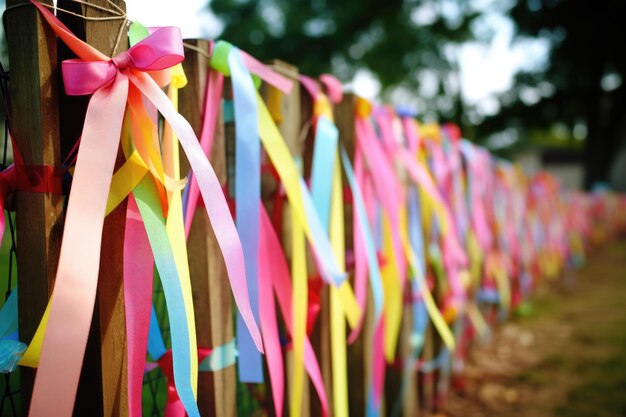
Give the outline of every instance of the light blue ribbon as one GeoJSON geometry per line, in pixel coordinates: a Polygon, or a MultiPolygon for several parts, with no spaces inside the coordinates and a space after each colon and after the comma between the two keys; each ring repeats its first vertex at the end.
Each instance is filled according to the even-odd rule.
{"type": "Polygon", "coordinates": [[[27,347],[28,346],[18,340],[18,315],[17,286],[12,292],[0,311],[0,373],[9,373],[15,370],[27,347]]]}
{"type": "Polygon", "coordinates": [[[0,373],[10,373],[14,371],[27,348],[27,345],[14,339],[0,339],[0,373]]]}
{"type": "Polygon", "coordinates": [[[317,121],[314,144],[314,149],[311,173],[311,195],[321,222],[323,226],[327,229],[329,223],[332,193],[332,186],[335,161],[338,139],[338,130],[326,117],[320,117],[317,121]]]}
{"type": "MultiPolygon", "coordinates": [[[[233,89],[236,145],[235,154],[235,184],[236,226],[241,240],[245,262],[246,278],[251,306],[256,322],[259,323],[258,276],[258,251],[260,204],[260,164],[261,146],[258,131],[257,93],[250,73],[244,64],[239,49],[232,47],[228,56],[228,61],[233,89]]],[[[240,354],[238,365],[239,377],[242,382],[255,383],[263,383],[263,369],[262,356],[256,347],[240,313],[237,314],[237,341],[240,354]]]]}
{"type": "MultiPolygon", "coordinates": [[[[174,381],[180,399],[188,415],[195,417],[200,415],[191,384],[191,363],[188,325],[182,289],[171,246],[167,233],[166,226],[156,188],[151,176],[146,175],[133,191],[148,237],[152,249],[156,267],[163,289],[166,301],[171,334],[174,381]]],[[[131,45],[147,36],[148,30],[142,30],[140,35],[131,39],[131,45]]],[[[151,328],[154,322],[157,326],[156,317],[151,317],[151,328]]]]}
{"type": "Polygon", "coordinates": [[[0,338],[4,338],[17,331],[18,329],[18,303],[17,286],[11,293],[0,311],[0,338]]]}
{"type": "Polygon", "coordinates": [[[147,346],[148,352],[153,360],[157,361],[167,352],[159,325],[156,313],[154,306],[152,306],[148,338],[148,344],[147,346]]]}
{"type": "Polygon", "coordinates": [[[410,188],[408,197],[409,209],[409,237],[412,247],[417,258],[417,263],[420,269],[419,273],[424,277],[426,276],[426,268],[424,254],[424,248],[423,231],[421,219],[421,214],[419,200],[419,196],[415,188],[410,188]]]}
{"type": "Polygon", "coordinates": [[[162,285],[166,301],[171,333],[174,381],[179,396],[188,416],[200,416],[191,385],[191,363],[188,327],[183,294],[171,246],[167,234],[165,222],[158,197],[157,190],[151,177],[146,175],[133,191],[153,252],[155,263],[162,285]]]}
{"type": "Polygon", "coordinates": [[[369,224],[363,196],[358,183],[356,182],[353,170],[348,156],[346,150],[342,147],[341,156],[344,170],[352,192],[353,202],[357,212],[358,224],[364,239],[367,260],[369,269],[370,283],[374,302],[375,320],[376,324],[379,320],[382,313],[384,299],[384,293],[381,274],[377,256],[373,233],[369,224]]]}
{"type": "Polygon", "coordinates": [[[370,383],[368,391],[368,399],[366,403],[366,417],[378,417],[380,414],[380,408],[381,408],[380,404],[376,407],[373,400],[374,396],[372,383],[370,383]]]}
{"type": "Polygon", "coordinates": [[[338,139],[338,131],[335,125],[325,117],[320,117],[317,123],[311,177],[311,191],[307,186],[302,178],[300,178],[300,192],[311,235],[310,243],[317,261],[321,276],[326,283],[339,287],[347,278],[347,274],[340,271],[328,236],[332,190],[332,182],[338,139]]]}
{"type": "Polygon", "coordinates": [[[314,202],[304,181],[300,176],[300,189],[303,203],[311,234],[311,238],[310,242],[315,256],[318,261],[318,266],[321,270],[321,277],[329,284],[338,287],[347,279],[347,274],[339,270],[337,261],[324,226],[319,216],[314,202]]]}
{"type": "Polygon", "coordinates": [[[311,177],[311,195],[314,207],[319,217],[323,229],[328,232],[330,220],[330,213],[332,193],[333,177],[335,166],[335,157],[337,149],[338,137],[338,130],[329,120],[324,117],[320,117],[317,123],[311,177]]]}
{"type": "Polygon", "coordinates": [[[206,372],[213,372],[221,370],[233,365],[236,363],[237,355],[236,343],[234,339],[229,342],[213,349],[209,355],[199,364],[199,371],[206,372]]]}

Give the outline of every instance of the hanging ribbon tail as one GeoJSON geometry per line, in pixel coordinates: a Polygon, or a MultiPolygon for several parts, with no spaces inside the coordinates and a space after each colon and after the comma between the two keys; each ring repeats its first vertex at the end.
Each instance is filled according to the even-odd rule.
{"type": "Polygon", "coordinates": [[[153,265],[153,259],[150,244],[134,197],[130,196],[128,201],[124,245],[124,290],[128,359],[129,413],[130,417],[140,417],[142,413],[142,396],[143,378],[148,340],[148,330],[151,324],[153,265]]]}
{"type": "MultiPolygon", "coordinates": [[[[261,229],[264,239],[263,245],[267,245],[267,252],[268,258],[264,260],[270,268],[273,290],[276,296],[283,319],[290,334],[293,334],[294,325],[292,311],[292,299],[291,297],[293,290],[288,266],[281,247],[279,239],[274,230],[270,219],[264,207],[261,205],[261,229]]],[[[308,336],[305,336],[304,343],[304,366],[313,384],[321,404],[322,412],[324,417],[328,416],[328,404],[325,387],[318,361],[308,336]]]]}
{"type": "Polygon", "coordinates": [[[261,335],[253,315],[248,294],[242,248],[238,235],[220,184],[214,171],[203,152],[197,138],[188,122],[174,110],[168,98],[149,76],[143,73],[131,73],[130,79],[156,107],[171,126],[183,148],[197,179],[200,190],[210,222],[223,255],[235,301],[256,346],[259,351],[263,352],[261,335]]]}
{"type": "MultiPolygon", "coordinates": [[[[256,91],[250,74],[244,65],[238,49],[232,47],[228,59],[234,98],[235,132],[235,182],[236,226],[242,243],[249,296],[253,313],[258,322],[259,297],[258,292],[258,256],[259,234],[259,216],[261,192],[261,146],[258,133],[256,91]]],[[[237,343],[240,354],[238,365],[239,376],[242,382],[255,383],[263,383],[263,368],[261,355],[255,349],[249,334],[244,325],[241,315],[237,315],[237,343]]]]}
{"type": "Polygon", "coordinates": [[[36,376],[30,410],[30,416],[50,415],[71,417],[94,306],[98,276],[102,231],[110,184],[118,149],[128,90],[128,78],[120,73],[110,86],[100,89],[92,96],[88,107],[68,205],[58,269],[50,309],[50,313],[38,371],[36,376]]]}
{"type": "MultiPolygon", "coordinates": [[[[205,94],[205,100],[203,110],[203,116],[202,129],[200,139],[200,144],[203,151],[207,158],[211,157],[218,114],[222,97],[224,76],[223,74],[214,70],[210,70],[208,77],[207,86],[205,94]]],[[[189,178],[188,185],[185,190],[184,198],[185,222],[185,233],[188,238],[196,209],[198,205],[199,191],[197,180],[196,180],[192,170],[188,176],[189,178]]]]}
{"type": "MultiPolygon", "coordinates": [[[[355,242],[355,246],[359,253],[359,259],[362,259],[361,248],[364,246],[367,263],[369,268],[370,280],[374,302],[375,322],[378,322],[383,310],[384,296],[383,284],[377,257],[374,236],[369,223],[363,195],[358,182],[353,170],[346,150],[342,146],[341,151],[342,165],[352,191],[354,205],[356,209],[355,218],[358,222],[358,238],[355,242]]],[[[350,338],[356,340],[358,333],[354,331],[350,338]]]]}
{"type": "Polygon", "coordinates": [[[191,346],[195,346],[195,341],[191,337],[188,324],[189,320],[185,306],[184,296],[173,253],[168,237],[162,210],[159,201],[155,183],[152,177],[146,176],[133,192],[144,223],[145,230],[149,240],[158,273],[164,292],[171,333],[172,349],[167,356],[169,360],[173,360],[174,380],[181,400],[189,416],[199,416],[198,410],[192,384],[191,369],[191,346]]]}
{"type": "Polygon", "coordinates": [[[291,155],[263,100],[257,92],[257,98],[259,114],[259,133],[264,147],[282,182],[289,201],[292,205],[310,243],[315,256],[318,256],[319,264],[324,266],[320,271],[323,278],[326,282],[338,286],[347,279],[347,274],[339,267],[328,238],[315,209],[312,199],[291,155]]]}
{"type": "Polygon", "coordinates": [[[260,320],[262,328],[262,333],[266,354],[267,367],[270,379],[272,395],[275,412],[276,417],[282,417],[283,413],[284,387],[284,371],[282,351],[279,335],[272,286],[272,282],[271,267],[267,264],[270,256],[268,245],[269,238],[266,236],[269,232],[267,229],[268,223],[261,221],[260,226],[259,255],[259,286],[260,320]]]}

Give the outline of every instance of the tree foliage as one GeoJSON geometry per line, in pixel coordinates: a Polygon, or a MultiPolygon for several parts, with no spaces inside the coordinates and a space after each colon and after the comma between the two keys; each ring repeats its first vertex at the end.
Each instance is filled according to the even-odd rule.
{"type": "MultiPolygon", "coordinates": [[[[454,57],[446,52],[446,45],[462,42],[472,37],[471,24],[478,14],[468,3],[451,0],[352,0],[336,1],[314,0],[212,0],[209,5],[213,12],[225,25],[221,37],[262,59],[281,59],[298,66],[302,73],[314,75],[330,71],[344,82],[351,81],[358,69],[367,69],[379,80],[385,92],[399,86],[413,90],[419,87],[421,70],[434,70],[441,93],[445,89],[449,74],[456,70],[454,57]]],[[[444,91],[458,95],[458,91],[444,91]]]]}
{"type": "Polygon", "coordinates": [[[626,129],[626,56],[624,49],[626,30],[623,19],[626,14],[626,2],[619,0],[520,0],[509,12],[517,27],[517,38],[531,37],[548,39],[551,45],[549,58],[546,67],[537,71],[517,74],[513,89],[502,96],[502,111],[482,124],[479,129],[482,135],[511,126],[517,127],[523,134],[533,129],[548,129],[557,124],[564,125],[571,131],[578,129],[585,137],[586,182],[588,186],[598,181],[606,181],[613,156],[616,152],[626,129]],[[524,92],[534,92],[539,99],[530,103],[524,99],[524,92]]]}

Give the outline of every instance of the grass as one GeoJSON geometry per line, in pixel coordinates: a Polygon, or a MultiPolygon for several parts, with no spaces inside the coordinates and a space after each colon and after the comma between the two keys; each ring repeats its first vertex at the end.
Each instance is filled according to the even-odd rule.
{"type": "Polygon", "coordinates": [[[575,303],[570,303],[561,309],[557,316],[574,324],[574,330],[570,344],[559,358],[555,357],[545,358],[548,363],[555,362],[567,372],[576,378],[576,383],[568,391],[564,403],[556,405],[554,412],[557,416],[580,417],[594,416],[599,417],[626,416],[626,241],[622,241],[617,245],[609,247],[589,267],[581,271],[579,283],[575,303]]]}

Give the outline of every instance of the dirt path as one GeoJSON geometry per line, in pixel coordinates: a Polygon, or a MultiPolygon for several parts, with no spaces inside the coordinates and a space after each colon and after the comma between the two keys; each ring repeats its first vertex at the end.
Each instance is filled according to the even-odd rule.
{"type": "Polygon", "coordinates": [[[573,285],[556,284],[539,292],[532,301],[533,313],[530,317],[516,319],[502,326],[493,337],[490,346],[476,346],[465,369],[460,388],[450,393],[443,416],[451,417],[508,416],[540,417],[547,416],[595,417],[614,416],[626,416],[626,239],[595,252],[586,266],[573,275],[573,285]]]}

